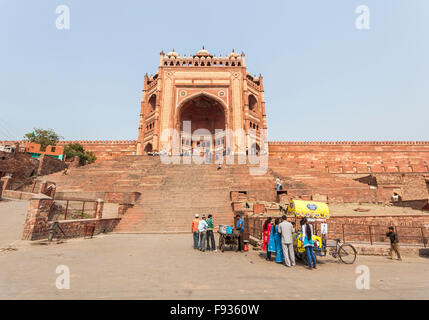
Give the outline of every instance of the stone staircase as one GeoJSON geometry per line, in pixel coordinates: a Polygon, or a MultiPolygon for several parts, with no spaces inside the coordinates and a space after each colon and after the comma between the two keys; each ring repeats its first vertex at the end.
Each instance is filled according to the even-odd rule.
{"type": "Polygon", "coordinates": [[[328,199],[349,202],[372,202],[372,194],[367,185],[351,180],[315,170],[302,168],[295,164],[270,157],[268,171],[262,175],[249,175],[249,165],[223,165],[221,170],[217,170],[217,164],[190,164],[170,165],[162,164],[158,157],[136,156],[126,156],[111,160],[101,161],[84,167],[71,169],[66,177],[59,172],[42,178],[57,182],[57,191],[69,192],[78,191],[131,192],[136,191],[142,193],[133,208],[129,208],[114,231],[122,233],[144,233],[189,232],[191,222],[195,214],[213,214],[216,224],[231,224],[233,220],[233,213],[230,195],[231,191],[246,191],[250,200],[276,201],[275,180],[279,175],[284,183],[284,188],[289,194],[297,197],[305,195],[327,195],[328,199]]]}
{"type": "Polygon", "coordinates": [[[274,158],[270,158],[269,166],[271,174],[281,177],[284,182],[284,189],[288,190],[290,196],[310,195],[314,196],[327,196],[328,202],[373,202],[376,200],[375,191],[371,190],[368,185],[356,181],[345,177],[337,176],[324,172],[319,169],[305,168],[300,165],[287,160],[278,159],[274,158]]]}

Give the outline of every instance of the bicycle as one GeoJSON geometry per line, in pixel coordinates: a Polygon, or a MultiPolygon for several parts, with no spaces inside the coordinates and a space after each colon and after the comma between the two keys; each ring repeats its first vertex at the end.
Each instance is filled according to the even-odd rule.
{"type": "Polygon", "coordinates": [[[348,264],[352,264],[355,262],[356,258],[357,252],[353,245],[346,243],[340,244],[342,240],[338,239],[334,239],[335,243],[335,245],[327,245],[326,240],[326,238],[322,238],[322,246],[326,255],[327,248],[330,248],[329,253],[329,254],[335,258],[339,258],[343,263],[348,264]]]}

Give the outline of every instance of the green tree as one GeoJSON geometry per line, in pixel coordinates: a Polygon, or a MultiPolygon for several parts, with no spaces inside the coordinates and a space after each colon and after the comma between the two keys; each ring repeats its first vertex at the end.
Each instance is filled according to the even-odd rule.
{"type": "Polygon", "coordinates": [[[41,150],[44,151],[48,145],[53,145],[54,147],[59,140],[63,138],[62,136],[61,136],[51,129],[46,130],[38,128],[34,128],[34,131],[30,133],[25,134],[24,138],[28,141],[36,143],[41,145],[41,150]]]}
{"type": "Polygon", "coordinates": [[[94,153],[90,151],[85,151],[82,145],[78,143],[72,143],[65,146],[64,151],[66,159],[71,159],[77,156],[80,158],[80,163],[84,165],[85,161],[89,164],[94,162],[96,159],[96,157],[94,153]]]}

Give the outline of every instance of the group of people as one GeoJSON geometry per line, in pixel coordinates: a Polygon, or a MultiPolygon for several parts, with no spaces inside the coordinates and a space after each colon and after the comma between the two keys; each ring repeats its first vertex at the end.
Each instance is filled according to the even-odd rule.
{"type": "MultiPolygon", "coordinates": [[[[217,251],[216,247],[215,238],[213,233],[214,225],[213,215],[209,214],[207,217],[203,214],[200,219],[199,214],[195,214],[195,218],[192,222],[191,227],[191,231],[193,234],[193,248],[204,252],[206,251],[217,251]]],[[[236,222],[234,230],[238,241],[238,251],[243,252],[244,250],[244,242],[243,238],[244,228],[244,222],[241,216],[238,213],[236,216],[236,222]]]]}
{"type": "MultiPolygon", "coordinates": [[[[294,240],[296,236],[294,223],[287,220],[287,218],[284,214],[281,218],[281,223],[279,218],[267,218],[263,226],[263,240],[262,249],[267,252],[267,260],[271,262],[271,256],[273,252],[275,255],[275,261],[278,263],[283,263],[288,267],[293,267],[296,265],[294,249],[294,240]]],[[[308,264],[309,269],[317,269],[316,259],[313,250],[313,226],[305,217],[301,222],[301,228],[303,236],[303,246],[305,247],[308,264]]]]}
{"type": "Polygon", "coordinates": [[[213,231],[214,226],[213,215],[209,214],[207,218],[204,214],[199,220],[199,214],[195,214],[195,218],[192,222],[191,230],[193,234],[193,239],[194,249],[198,249],[201,251],[216,251],[216,246],[213,231]]]}

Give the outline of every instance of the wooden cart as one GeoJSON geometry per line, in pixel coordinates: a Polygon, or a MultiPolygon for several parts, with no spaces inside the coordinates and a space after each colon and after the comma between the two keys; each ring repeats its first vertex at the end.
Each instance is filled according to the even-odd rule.
{"type": "Polygon", "coordinates": [[[228,245],[232,251],[234,248],[236,252],[238,249],[238,236],[233,232],[232,234],[228,234],[218,231],[219,235],[219,244],[218,249],[222,252],[224,252],[225,246],[228,245]]]}

